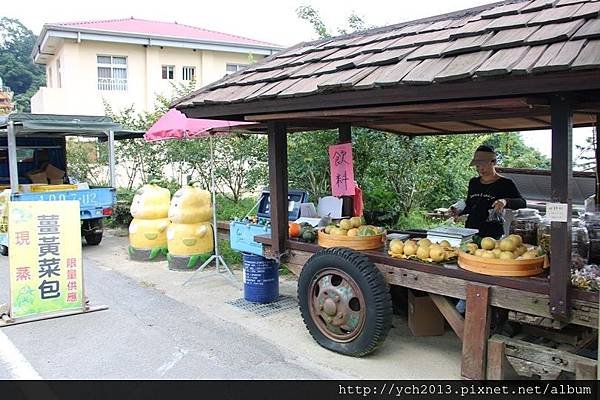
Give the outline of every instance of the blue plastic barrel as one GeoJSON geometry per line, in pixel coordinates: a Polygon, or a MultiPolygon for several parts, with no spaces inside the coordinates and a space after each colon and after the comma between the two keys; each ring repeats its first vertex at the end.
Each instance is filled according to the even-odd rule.
{"type": "Polygon", "coordinates": [[[250,302],[261,303],[268,303],[276,300],[279,296],[279,281],[278,270],[279,265],[274,261],[261,256],[248,253],[243,253],[243,268],[244,272],[243,276],[244,286],[244,299],[250,302]]]}

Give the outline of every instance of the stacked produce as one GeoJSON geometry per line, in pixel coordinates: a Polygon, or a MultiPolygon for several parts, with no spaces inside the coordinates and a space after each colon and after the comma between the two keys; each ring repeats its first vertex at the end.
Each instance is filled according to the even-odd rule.
{"type": "Polygon", "coordinates": [[[456,258],[458,254],[458,248],[452,247],[449,242],[444,240],[438,243],[433,243],[428,239],[424,238],[417,241],[411,240],[402,241],[398,239],[394,239],[390,241],[388,254],[393,257],[398,258],[403,258],[416,259],[428,262],[443,262],[452,260],[456,258]]]}
{"type": "Polygon", "coordinates": [[[579,256],[573,256],[572,260],[571,275],[571,281],[573,286],[583,290],[586,290],[596,292],[600,291],[600,266],[593,264],[588,264],[586,259],[579,256]]]}
{"type": "Polygon", "coordinates": [[[469,243],[463,246],[463,250],[467,253],[480,258],[487,259],[514,260],[522,260],[535,259],[544,255],[544,250],[538,246],[525,245],[520,235],[513,234],[502,240],[496,240],[490,237],[486,237],[481,240],[480,246],[474,243],[469,243]]]}
{"type": "Polygon", "coordinates": [[[290,238],[296,238],[302,241],[311,243],[314,242],[317,236],[316,230],[309,224],[305,222],[299,224],[291,222],[289,224],[289,228],[288,232],[290,238]]]}
{"type": "Polygon", "coordinates": [[[354,217],[340,220],[337,224],[330,224],[325,227],[324,232],[329,235],[354,237],[359,236],[373,236],[382,234],[385,229],[370,225],[366,225],[363,217],[354,217]]]}

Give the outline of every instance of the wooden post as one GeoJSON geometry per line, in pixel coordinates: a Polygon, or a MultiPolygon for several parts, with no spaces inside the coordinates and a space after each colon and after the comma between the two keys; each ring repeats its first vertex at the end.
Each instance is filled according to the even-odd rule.
{"type": "Polygon", "coordinates": [[[485,380],[486,374],[487,344],[490,332],[490,325],[489,286],[475,283],[468,283],[466,289],[466,311],[463,338],[461,373],[463,378],[474,380],[485,380]]]}
{"type": "Polygon", "coordinates": [[[285,123],[276,122],[269,123],[268,136],[268,156],[270,196],[270,206],[271,226],[272,248],[275,256],[278,260],[285,251],[285,246],[288,235],[288,177],[287,154],[287,132],[285,123]]]}
{"type": "Polygon", "coordinates": [[[338,130],[339,134],[339,143],[348,143],[352,142],[351,125],[349,124],[344,124],[340,126],[338,130]]]}
{"type": "Polygon", "coordinates": [[[570,300],[571,233],[571,222],[572,204],[571,199],[572,187],[572,109],[566,98],[556,95],[551,98],[552,153],[551,166],[551,201],[557,203],[568,203],[568,217],[567,222],[552,222],[551,233],[550,260],[550,312],[557,320],[565,320],[569,318],[570,300]]]}
{"type": "Polygon", "coordinates": [[[600,141],[599,143],[600,137],[600,114],[596,114],[596,123],[595,130],[596,130],[594,138],[594,148],[596,155],[596,198],[595,196],[596,209],[599,209],[598,205],[600,205],[600,177],[598,174],[598,165],[600,162],[600,141]]]}
{"type": "Polygon", "coordinates": [[[503,341],[493,336],[488,342],[487,363],[487,380],[504,380],[506,376],[506,372],[508,365],[505,352],[505,345],[503,341]]]}

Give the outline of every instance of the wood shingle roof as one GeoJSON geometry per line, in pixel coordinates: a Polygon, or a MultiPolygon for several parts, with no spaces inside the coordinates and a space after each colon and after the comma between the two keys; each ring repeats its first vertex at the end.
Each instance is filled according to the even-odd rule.
{"type": "Polygon", "coordinates": [[[235,74],[230,75],[179,100],[175,105],[180,109],[200,107],[204,104],[248,103],[267,99],[280,99],[332,92],[421,85],[431,85],[472,80],[510,78],[521,75],[536,75],[554,72],[587,69],[600,69],[600,0],[511,0],[432,18],[308,43],[302,43],[276,54],[235,74]]]}

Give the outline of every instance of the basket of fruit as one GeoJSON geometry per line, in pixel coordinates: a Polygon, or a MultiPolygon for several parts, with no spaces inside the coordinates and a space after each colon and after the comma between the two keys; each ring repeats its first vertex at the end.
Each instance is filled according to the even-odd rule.
{"type": "Polygon", "coordinates": [[[319,246],[327,248],[332,247],[345,247],[357,250],[368,250],[377,249],[383,247],[385,241],[386,233],[384,229],[370,225],[366,225],[362,217],[352,217],[352,218],[340,220],[338,224],[331,224],[323,228],[318,231],[318,242],[319,246]]]}
{"type": "Polygon", "coordinates": [[[411,240],[407,240],[404,242],[398,239],[394,239],[390,241],[388,254],[395,258],[410,259],[432,263],[441,263],[455,260],[458,255],[458,248],[452,247],[448,241],[444,240],[438,243],[432,243],[431,240],[425,238],[417,241],[411,240]]]}
{"type": "Polygon", "coordinates": [[[480,247],[473,243],[468,243],[461,248],[458,255],[458,265],[462,268],[470,271],[487,275],[498,276],[512,276],[519,277],[536,275],[542,272],[547,264],[547,259],[542,249],[538,247],[523,244],[522,239],[519,235],[511,235],[506,238],[498,241],[489,237],[482,239],[480,247]]]}

